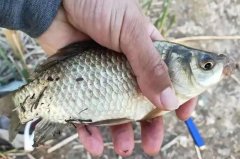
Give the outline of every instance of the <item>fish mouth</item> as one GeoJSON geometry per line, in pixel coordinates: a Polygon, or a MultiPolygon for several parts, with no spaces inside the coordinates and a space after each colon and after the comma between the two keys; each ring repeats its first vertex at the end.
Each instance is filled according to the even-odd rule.
{"type": "Polygon", "coordinates": [[[235,65],[231,64],[232,65],[225,65],[223,71],[223,75],[226,76],[231,76],[234,72],[235,68],[234,70],[235,65]]]}
{"type": "Polygon", "coordinates": [[[227,77],[232,75],[238,66],[232,58],[231,60],[228,56],[221,54],[218,56],[223,59],[224,68],[223,69],[223,75],[227,77]]]}

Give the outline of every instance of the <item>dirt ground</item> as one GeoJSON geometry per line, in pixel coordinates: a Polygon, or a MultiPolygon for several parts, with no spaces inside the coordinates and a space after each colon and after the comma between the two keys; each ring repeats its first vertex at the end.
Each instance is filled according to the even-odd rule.
{"type": "MultiPolygon", "coordinates": [[[[236,159],[240,158],[240,107],[240,85],[232,77],[224,80],[214,88],[209,90],[200,96],[197,108],[193,115],[194,119],[199,127],[202,134],[205,139],[208,149],[202,152],[202,157],[206,159],[221,159],[226,158],[236,159]]],[[[240,0],[212,0],[214,1],[203,0],[199,1],[195,0],[175,0],[171,6],[171,14],[176,15],[176,23],[169,33],[169,36],[175,38],[206,35],[211,36],[234,35],[240,35],[240,0]]],[[[166,132],[167,136],[179,135],[186,139],[183,144],[176,144],[167,150],[161,153],[162,158],[180,158],[178,159],[196,158],[195,150],[183,124],[175,119],[170,114],[165,118],[166,132]]],[[[232,40],[198,40],[200,41],[191,42],[185,44],[202,49],[222,53],[227,54],[239,63],[240,57],[239,47],[240,45],[240,41],[232,40]]],[[[240,80],[240,74],[236,71],[235,77],[240,80]]],[[[165,140],[165,144],[172,140],[166,136],[165,140]]]]}
{"type": "MultiPolygon", "coordinates": [[[[206,142],[207,149],[201,152],[203,159],[240,159],[240,83],[236,80],[240,80],[240,72],[236,71],[235,75],[224,80],[215,87],[210,89],[199,97],[198,105],[192,116],[194,120],[197,124],[206,142]]],[[[216,36],[231,35],[233,36],[240,35],[240,0],[173,0],[169,8],[170,14],[175,16],[176,20],[175,24],[168,30],[167,39],[177,39],[185,37],[198,36],[216,36]]],[[[156,157],[151,157],[144,154],[141,148],[141,144],[137,143],[132,156],[127,159],[188,159],[197,158],[197,154],[192,140],[183,122],[176,119],[174,112],[164,116],[165,126],[165,136],[161,152],[156,157]]],[[[209,40],[199,40],[184,42],[184,44],[205,50],[227,54],[238,63],[240,62],[240,53],[239,48],[240,44],[240,40],[209,40]]],[[[35,158],[41,158],[41,155],[48,159],[66,159],[91,158],[82,147],[78,147],[79,143],[77,139],[66,145],[60,149],[50,154],[46,154],[44,149],[35,150],[32,154],[35,158]]],[[[155,0],[150,14],[153,19],[160,15],[162,2],[155,0]]],[[[111,146],[105,149],[102,159],[115,158],[122,158],[115,154],[111,146]]],[[[104,142],[111,142],[107,128],[103,128],[102,131],[104,135],[104,142]]],[[[134,126],[136,142],[140,139],[140,129],[138,124],[134,126]]],[[[66,130],[64,138],[75,133],[73,129],[66,130]]],[[[59,140],[54,143],[60,142],[59,140]]]]}

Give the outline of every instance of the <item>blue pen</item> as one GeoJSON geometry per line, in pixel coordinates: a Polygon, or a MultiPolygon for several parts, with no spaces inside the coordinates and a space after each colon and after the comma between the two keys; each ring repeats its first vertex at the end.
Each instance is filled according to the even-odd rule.
{"type": "Polygon", "coordinates": [[[205,149],[205,143],[196,125],[191,117],[185,121],[186,127],[187,125],[188,130],[192,137],[196,146],[201,150],[205,149]]]}

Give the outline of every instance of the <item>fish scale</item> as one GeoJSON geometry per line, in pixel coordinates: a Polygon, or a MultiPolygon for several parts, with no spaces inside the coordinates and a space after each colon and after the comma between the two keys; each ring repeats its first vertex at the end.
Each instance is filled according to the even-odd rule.
{"type": "MultiPolygon", "coordinates": [[[[55,76],[61,77],[59,81],[48,82],[48,87],[45,92],[46,95],[42,98],[41,103],[47,103],[47,95],[50,94],[54,97],[50,105],[50,114],[44,117],[48,118],[54,122],[62,122],[64,123],[66,119],[76,118],[76,112],[80,112],[87,107],[89,109],[81,113],[77,119],[91,119],[94,121],[91,116],[100,116],[100,118],[104,118],[106,116],[111,119],[117,116],[124,116],[125,113],[132,109],[125,109],[123,105],[128,105],[130,108],[138,100],[131,100],[131,96],[137,96],[137,92],[135,91],[137,86],[133,75],[130,74],[127,66],[124,62],[123,58],[114,58],[114,56],[106,57],[100,54],[96,57],[95,52],[90,52],[87,54],[81,54],[64,63],[59,65],[60,72],[55,76]],[[68,99],[74,98],[78,98],[80,94],[80,96],[86,97],[78,99],[83,99],[77,102],[68,102],[68,99]],[[94,98],[94,92],[97,94],[101,93],[105,99],[99,99],[99,95],[94,98]],[[98,105],[100,102],[105,106],[105,110],[111,110],[113,113],[106,111],[102,111],[102,105],[98,105]],[[83,78],[85,80],[78,82],[75,81],[78,76],[83,78]],[[94,83],[99,83],[100,80],[100,84],[99,88],[94,87],[94,83]],[[100,59],[101,63],[95,63],[97,57],[100,59]],[[58,87],[59,86],[61,89],[60,92],[53,88],[58,87]],[[118,112],[114,112],[116,107],[121,108],[118,112]],[[85,65],[72,65],[78,62],[85,65]],[[127,92],[128,96],[121,96],[127,92]],[[124,87],[119,83],[125,83],[124,87]],[[72,71],[74,69],[76,70],[77,74],[72,71]],[[54,114],[59,114],[56,118],[54,114]],[[118,83],[120,78],[122,82],[118,83]],[[74,85],[68,84],[70,83],[74,83],[74,85]],[[120,96],[122,100],[118,100],[120,96]],[[65,107],[61,107],[61,105],[65,105],[65,107]],[[58,112],[53,111],[58,109],[58,112]],[[100,86],[102,82],[103,86],[100,86]],[[61,87],[58,85],[61,83],[61,87]]],[[[49,69],[43,76],[40,80],[42,81],[46,79],[54,70],[49,69]]],[[[133,118],[134,113],[132,111],[130,114],[125,116],[127,118],[133,118]]],[[[40,111],[37,108],[34,112],[40,111]]],[[[150,102],[148,106],[153,106],[150,102]]]]}
{"type": "MultiPolygon", "coordinates": [[[[66,124],[70,121],[76,121],[84,124],[107,125],[114,125],[126,122],[144,120],[159,116],[166,112],[155,107],[141,92],[136,79],[129,63],[124,55],[105,48],[92,42],[84,42],[70,45],[60,50],[56,55],[52,57],[36,71],[36,79],[23,87],[14,94],[13,98],[21,123],[24,123],[35,118],[43,118],[43,122],[38,124],[37,129],[43,127],[43,123],[49,122],[66,124]]],[[[225,56],[220,55],[191,48],[178,44],[165,41],[157,41],[153,43],[159,53],[168,66],[169,74],[180,105],[204,91],[221,80],[227,61],[225,56]],[[205,68],[205,64],[211,65],[211,68],[205,68]]]]}

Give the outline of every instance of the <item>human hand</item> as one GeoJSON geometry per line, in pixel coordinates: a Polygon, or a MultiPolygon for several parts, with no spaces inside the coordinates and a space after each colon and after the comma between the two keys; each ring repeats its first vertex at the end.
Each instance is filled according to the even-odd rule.
{"type": "MultiPolygon", "coordinates": [[[[67,0],[63,2],[63,7],[58,12],[57,16],[47,31],[38,38],[40,45],[50,54],[56,52],[56,50],[72,42],[84,40],[90,38],[104,46],[119,52],[123,52],[128,59],[137,78],[138,83],[143,94],[150,99],[153,104],[158,107],[165,110],[175,110],[178,106],[174,92],[171,88],[171,84],[166,65],[161,59],[159,54],[153,45],[152,40],[160,40],[161,36],[157,30],[147,19],[141,12],[139,5],[136,0],[124,0],[120,1],[112,0],[67,0]]],[[[161,146],[163,135],[163,124],[162,117],[158,117],[149,122],[141,122],[142,146],[146,153],[152,155],[158,152],[161,146]]],[[[131,154],[134,147],[134,135],[131,123],[124,124],[110,127],[115,150],[119,155],[126,156],[131,154]]],[[[79,125],[77,128],[81,141],[87,150],[94,155],[100,155],[103,150],[103,141],[100,132],[97,127],[88,126],[88,130],[92,131],[90,136],[84,126],[79,125]]],[[[184,118],[188,117],[194,107],[195,99],[179,108],[176,112],[180,118],[184,118]]]]}
{"type": "MultiPolygon", "coordinates": [[[[119,52],[123,52],[126,56],[134,72],[141,90],[146,97],[156,106],[166,110],[174,110],[179,106],[174,91],[171,87],[171,82],[168,73],[166,65],[153,45],[152,40],[158,40],[163,39],[157,30],[147,19],[142,13],[136,0],[124,0],[120,1],[110,0],[68,0],[63,2],[63,4],[67,18],[57,24],[57,22],[54,23],[60,28],[49,30],[48,32],[55,32],[56,37],[51,37],[52,41],[50,41],[52,45],[51,47],[54,51],[64,44],[79,40],[85,39],[89,37],[91,38],[100,44],[106,47],[119,52]],[[56,48],[56,39],[58,43],[56,48]]],[[[46,37],[48,42],[50,37],[46,37]]],[[[45,40],[44,43],[50,45],[45,40]]],[[[40,38],[46,40],[44,37],[40,38]]],[[[59,17],[63,19],[63,16],[59,17]]],[[[43,40],[39,41],[43,43],[43,40]]]]}

